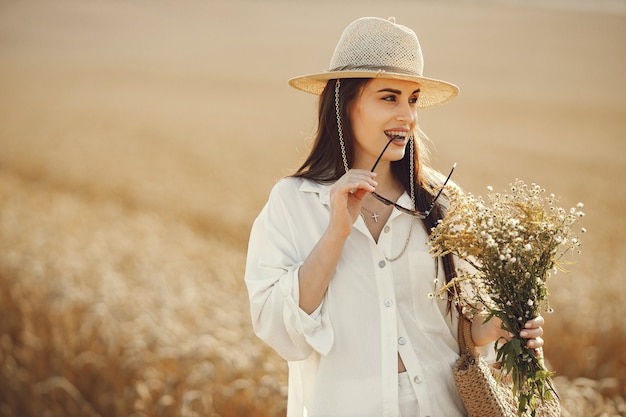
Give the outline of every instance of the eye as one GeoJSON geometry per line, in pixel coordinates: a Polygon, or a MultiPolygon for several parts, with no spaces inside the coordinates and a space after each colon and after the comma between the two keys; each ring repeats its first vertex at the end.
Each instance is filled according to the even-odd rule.
{"type": "Polygon", "coordinates": [[[409,103],[412,104],[416,104],[419,100],[420,93],[420,89],[416,89],[418,90],[414,91],[409,100],[409,103]]]}
{"type": "Polygon", "coordinates": [[[387,95],[382,98],[384,101],[395,102],[397,100],[395,95],[387,95]]]}

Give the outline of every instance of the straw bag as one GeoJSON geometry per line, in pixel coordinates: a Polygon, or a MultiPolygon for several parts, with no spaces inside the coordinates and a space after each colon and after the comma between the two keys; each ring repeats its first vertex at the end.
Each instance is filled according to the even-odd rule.
{"type": "MultiPolygon", "coordinates": [[[[511,385],[501,379],[499,384],[494,375],[498,371],[487,364],[477,351],[471,336],[471,322],[460,313],[458,329],[459,346],[461,354],[454,366],[453,371],[455,383],[460,396],[468,412],[468,417],[517,417],[517,403],[512,394],[511,385]]],[[[557,398],[551,400],[542,402],[537,406],[536,417],[560,417],[560,405],[557,398]]]]}

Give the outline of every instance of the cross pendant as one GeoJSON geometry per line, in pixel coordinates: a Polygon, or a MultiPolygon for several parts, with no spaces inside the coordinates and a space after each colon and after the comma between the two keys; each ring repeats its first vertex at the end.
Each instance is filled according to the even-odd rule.
{"type": "Polygon", "coordinates": [[[378,219],[379,215],[378,214],[374,212],[371,216],[372,218],[375,222],[376,223],[378,223],[378,219]]]}

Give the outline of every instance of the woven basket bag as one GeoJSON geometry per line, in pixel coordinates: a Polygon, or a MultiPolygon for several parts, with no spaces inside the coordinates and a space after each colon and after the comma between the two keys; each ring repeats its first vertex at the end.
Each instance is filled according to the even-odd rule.
{"type": "MultiPolygon", "coordinates": [[[[487,364],[477,351],[471,336],[471,322],[461,314],[459,318],[458,333],[460,356],[454,366],[453,371],[455,383],[460,396],[468,412],[468,417],[517,417],[517,403],[513,396],[510,380],[508,384],[503,378],[498,384],[495,375],[498,371],[487,364]]],[[[557,417],[561,416],[559,400],[555,398],[549,401],[545,401],[539,404],[536,411],[536,417],[557,417]]],[[[529,411],[526,416],[531,416],[529,411]]]]}

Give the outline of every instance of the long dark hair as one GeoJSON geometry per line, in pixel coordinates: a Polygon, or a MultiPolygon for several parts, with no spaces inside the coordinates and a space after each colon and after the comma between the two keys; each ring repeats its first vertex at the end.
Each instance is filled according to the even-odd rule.
{"type": "MultiPolygon", "coordinates": [[[[335,90],[336,80],[330,80],[327,84],[320,97],[318,111],[318,126],[309,155],[300,167],[292,176],[311,180],[322,183],[331,183],[336,181],[345,174],[345,170],[339,138],[337,119],[335,107],[335,90]]],[[[423,163],[421,155],[425,156],[419,128],[413,134],[415,153],[407,152],[401,160],[391,162],[391,171],[394,178],[400,182],[407,193],[410,193],[411,186],[410,181],[414,181],[416,204],[417,210],[424,211],[431,207],[434,196],[434,189],[438,186],[425,178],[423,174],[423,163]],[[410,178],[410,157],[414,157],[414,164],[415,178],[410,178]]],[[[358,79],[342,79],[339,94],[339,101],[342,129],[348,166],[353,166],[355,141],[351,113],[352,104],[360,95],[364,86],[371,79],[365,78],[358,79]]],[[[422,220],[423,225],[427,231],[431,230],[443,216],[443,208],[437,203],[427,218],[422,220]]],[[[452,254],[442,257],[446,283],[450,282],[456,275],[452,254]]],[[[447,306],[450,310],[451,296],[447,306]]]]}

